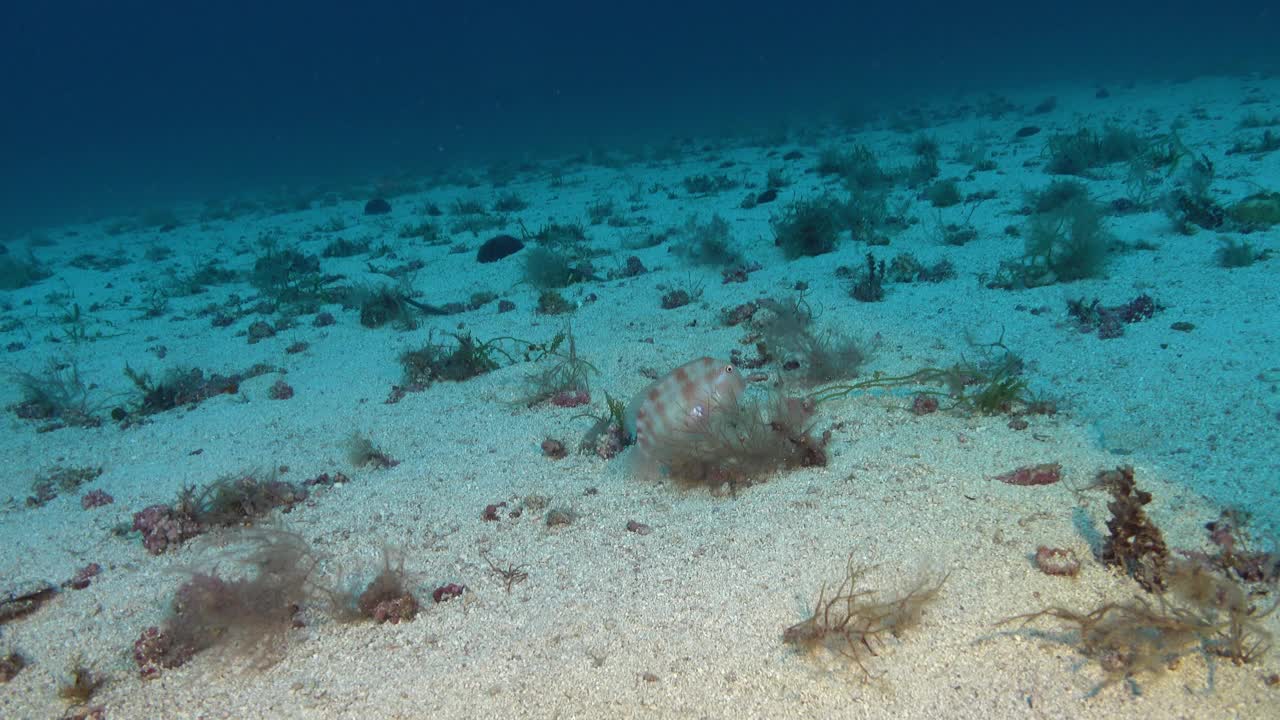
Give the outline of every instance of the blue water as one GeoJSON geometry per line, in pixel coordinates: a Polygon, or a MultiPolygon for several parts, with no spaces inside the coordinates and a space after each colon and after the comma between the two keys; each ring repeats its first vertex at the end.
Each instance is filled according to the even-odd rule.
{"type": "Polygon", "coordinates": [[[443,167],[468,158],[533,158],[599,143],[639,142],[724,128],[758,128],[819,113],[865,113],[914,94],[1038,83],[1065,78],[1112,83],[1223,70],[1276,70],[1280,10],[1264,2],[1169,3],[741,2],[454,2],[173,2],[9,2],[0,23],[0,158],[0,229],[160,206],[181,200],[443,167]]]}

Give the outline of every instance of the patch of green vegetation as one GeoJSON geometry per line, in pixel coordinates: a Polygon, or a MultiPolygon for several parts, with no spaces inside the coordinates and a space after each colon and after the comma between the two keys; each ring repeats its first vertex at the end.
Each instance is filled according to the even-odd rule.
{"type": "Polygon", "coordinates": [[[872,245],[880,246],[889,244],[889,238],[880,231],[891,219],[888,204],[888,195],[886,191],[866,191],[852,194],[841,208],[841,221],[849,229],[853,239],[872,245]]]}
{"type": "Polygon", "coordinates": [[[1026,201],[1032,212],[1036,214],[1057,212],[1073,202],[1090,200],[1089,191],[1085,184],[1077,180],[1059,179],[1053,181],[1046,187],[1038,191],[1034,191],[1026,193],[1026,201]]]}
{"type": "Polygon", "coordinates": [[[914,395],[930,395],[949,400],[951,409],[971,414],[990,415],[1029,412],[1048,407],[1048,403],[1032,395],[1027,381],[1022,373],[1022,361],[998,341],[981,347],[987,354],[982,362],[962,361],[947,367],[926,367],[904,375],[890,376],[878,371],[869,378],[855,382],[832,385],[810,392],[807,398],[818,404],[868,391],[909,389],[914,395]],[[939,391],[929,386],[942,386],[939,391]]]}
{"type": "Polygon", "coordinates": [[[253,200],[238,198],[231,199],[215,199],[206,201],[205,207],[198,219],[203,223],[234,220],[244,216],[263,211],[262,206],[253,200]]]}
{"type": "Polygon", "coordinates": [[[963,199],[957,181],[952,178],[934,183],[925,189],[923,195],[934,207],[940,208],[951,207],[960,203],[963,199]]]}
{"type": "Polygon", "coordinates": [[[94,385],[88,382],[81,376],[78,366],[75,362],[50,360],[44,371],[39,373],[18,371],[9,373],[9,378],[19,389],[21,400],[8,408],[19,418],[29,420],[54,421],[67,426],[94,427],[100,425],[101,419],[96,415],[102,406],[93,393],[94,385]]]}
{"type": "Polygon", "coordinates": [[[537,314],[550,315],[560,315],[574,312],[577,308],[575,304],[567,299],[559,292],[552,289],[542,291],[539,295],[536,310],[537,314]]]}
{"type": "Polygon", "coordinates": [[[627,403],[605,392],[605,413],[586,412],[574,418],[586,418],[594,421],[592,425],[584,434],[578,445],[578,450],[584,454],[594,454],[605,459],[610,459],[623,449],[632,444],[632,437],[625,429],[627,425],[627,403]]]}
{"type": "Polygon", "coordinates": [[[354,432],[347,439],[347,460],[353,467],[360,468],[372,467],[374,469],[386,469],[400,464],[375,444],[371,438],[358,432],[354,432]]]}
{"type": "Polygon", "coordinates": [[[1025,289],[1095,277],[1102,273],[1108,260],[1110,238],[1103,228],[1101,208],[1093,201],[1072,201],[1053,211],[1035,214],[1029,218],[1025,230],[1025,244],[1023,256],[1015,260],[1002,262],[998,272],[987,286],[1009,289],[1025,289]]]}
{"type": "Polygon", "coordinates": [[[909,187],[916,188],[930,182],[940,174],[940,148],[936,140],[930,136],[920,135],[915,138],[912,143],[912,151],[917,159],[906,172],[906,182],[909,187]]]}
{"type": "Polygon", "coordinates": [[[454,215],[464,216],[475,215],[485,215],[486,211],[482,203],[477,200],[457,198],[450,206],[450,213],[454,215]]]}
{"type": "Polygon", "coordinates": [[[1256,262],[1268,259],[1272,253],[1270,249],[1258,250],[1249,242],[1231,237],[1221,237],[1219,247],[1215,252],[1215,261],[1221,267],[1230,269],[1250,266],[1256,262]]]}
{"type": "Polygon", "coordinates": [[[1240,120],[1239,127],[1246,129],[1254,129],[1280,125],[1280,115],[1267,116],[1263,116],[1254,111],[1250,111],[1240,120]]]}
{"type": "Polygon", "coordinates": [[[121,248],[117,248],[111,255],[100,255],[93,253],[82,253],[71,259],[68,264],[79,269],[90,269],[102,272],[107,272],[128,265],[131,261],[121,248]]]}
{"type": "Polygon", "coordinates": [[[438,381],[461,382],[497,369],[500,365],[496,358],[498,354],[511,358],[497,344],[501,338],[485,342],[478,342],[468,333],[448,333],[453,343],[442,343],[429,339],[427,344],[421,348],[403,353],[400,359],[407,385],[424,387],[438,381]]]}
{"type": "Polygon", "coordinates": [[[339,215],[333,215],[326,221],[313,227],[312,231],[319,234],[328,234],[337,233],[345,231],[348,227],[346,219],[339,215]]]}
{"type": "Polygon", "coordinates": [[[344,238],[337,238],[327,244],[320,254],[325,258],[337,258],[350,257],[356,255],[369,253],[370,249],[370,242],[367,240],[358,242],[349,240],[344,238]]]}
{"type": "Polygon", "coordinates": [[[449,238],[444,235],[438,224],[428,221],[424,221],[417,224],[405,224],[398,231],[397,236],[402,239],[418,239],[431,246],[449,244],[449,238]]]}
{"type": "MultiPolygon", "coordinates": [[[[194,655],[216,647],[223,650],[218,660],[226,665],[236,662],[260,670],[270,667],[283,658],[292,632],[297,632],[297,608],[305,606],[315,590],[314,573],[322,559],[301,536],[281,531],[256,530],[246,538],[253,550],[236,554],[232,560],[244,571],[228,575],[225,567],[218,565],[191,571],[191,578],[176,591],[170,616],[165,620],[157,634],[163,640],[147,660],[155,673],[182,665],[194,655]]],[[[222,553],[219,558],[224,564],[231,554],[222,553]]]]}
{"type": "Polygon", "coordinates": [[[51,276],[52,272],[40,264],[30,252],[25,258],[6,252],[0,255],[0,290],[10,290],[24,288],[51,276]]]}
{"type": "Polygon", "coordinates": [[[739,183],[723,174],[712,175],[701,174],[685,177],[682,182],[685,190],[689,195],[700,196],[711,195],[737,187],[739,183]]]}
{"type": "Polygon", "coordinates": [[[460,217],[449,225],[449,231],[454,234],[470,233],[474,236],[478,236],[483,233],[506,226],[509,222],[506,216],[483,214],[469,214],[460,217]]]}
{"type": "Polygon", "coordinates": [[[380,623],[389,622],[393,624],[412,620],[419,613],[419,604],[411,589],[414,581],[405,570],[405,555],[403,551],[384,546],[382,550],[382,568],[369,582],[332,588],[320,588],[321,593],[327,598],[330,611],[338,622],[350,623],[368,619],[380,623]]]}
{"type": "Polygon", "coordinates": [[[1259,192],[1244,198],[1229,206],[1227,210],[1229,216],[1244,230],[1266,229],[1280,223],[1280,192],[1259,192]]]}
{"type": "Polygon", "coordinates": [[[587,211],[588,219],[591,225],[598,225],[606,223],[612,225],[616,214],[616,207],[614,202],[609,199],[605,199],[594,202],[588,206],[587,211]]]}
{"type": "Polygon", "coordinates": [[[185,510],[202,526],[228,527],[244,527],[265,516],[277,508],[289,508],[305,499],[307,493],[289,482],[281,480],[275,470],[260,477],[256,472],[244,472],[224,475],[198,489],[192,486],[185,487],[173,507],[185,510]]]}
{"type": "Polygon", "coordinates": [[[881,189],[893,183],[893,176],[882,169],[876,156],[867,146],[860,144],[843,151],[833,148],[827,148],[821,152],[816,170],[820,176],[835,175],[842,177],[850,191],[863,191],[881,189]]]}
{"type": "Polygon", "coordinates": [[[815,314],[802,293],[782,302],[766,298],[757,301],[761,311],[752,321],[752,327],[757,330],[768,353],[783,367],[794,367],[789,373],[803,384],[809,386],[857,376],[867,357],[867,353],[860,343],[849,337],[831,330],[819,331],[813,327],[815,314]]]}
{"type": "Polygon", "coordinates": [[[696,216],[689,217],[680,232],[682,240],[673,250],[695,264],[723,267],[735,266],[742,263],[742,256],[733,245],[730,233],[729,223],[718,213],[705,223],[700,222],[696,216]]]}
{"type": "Polygon", "coordinates": [[[182,297],[193,296],[205,292],[209,287],[227,284],[237,281],[240,276],[235,272],[223,268],[217,261],[210,259],[184,272],[180,272],[176,270],[166,270],[170,278],[168,284],[167,291],[174,296],[182,297]]]}
{"type": "Polygon", "coordinates": [[[266,237],[260,242],[265,252],[256,259],[249,276],[249,282],[275,305],[297,304],[310,305],[340,300],[340,291],[330,286],[338,277],[321,274],[319,258],[313,255],[305,254],[293,248],[278,249],[273,238],[266,237]]]}
{"type": "Polygon", "coordinates": [[[375,329],[390,324],[397,330],[405,331],[415,329],[418,324],[417,316],[419,308],[411,301],[405,289],[401,286],[385,284],[375,287],[365,287],[354,290],[347,301],[358,307],[360,312],[360,322],[362,326],[375,329]]]}
{"type": "Polygon", "coordinates": [[[494,211],[500,213],[505,213],[518,212],[527,208],[529,203],[513,192],[506,192],[499,195],[494,202],[494,211]]]}
{"type": "Polygon", "coordinates": [[[142,228],[157,230],[161,232],[166,232],[180,226],[183,222],[171,208],[154,208],[143,213],[139,219],[139,223],[142,228]]]}
{"type": "Polygon", "coordinates": [[[1134,130],[1108,124],[1101,132],[1088,128],[1081,128],[1075,132],[1051,135],[1046,142],[1046,152],[1049,158],[1045,169],[1052,174],[1069,175],[1086,175],[1089,170],[1113,163],[1128,161],[1147,151],[1150,142],[1134,130]]]}
{"type": "Polygon", "coordinates": [[[575,336],[570,325],[566,324],[565,329],[557,334],[548,342],[543,344],[537,362],[539,369],[525,378],[528,391],[521,400],[521,404],[528,407],[538,404],[565,393],[590,393],[590,374],[598,374],[598,369],[578,353],[575,336]]]}
{"type": "Polygon", "coordinates": [[[911,253],[899,253],[890,260],[885,276],[885,280],[892,283],[937,283],[956,277],[956,272],[952,263],[947,260],[941,260],[931,266],[926,266],[911,253]]]}
{"type": "Polygon", "coordinates": [[[1228,222],[1227,211],[1210,195],[1210,188],[1216,174],[1214,165],[1207,156],[1201,155],[1185,167],[1180,178],[1180,187],[1170,192],[1164,197],[1163,208],[1176,230],[1183,235],[1194,234],[1195,228],[1218,229],[1228,222]]]}
{"type": "Polygon", "coordinates": [[[788,259],[825,254],[831,252],[836,248],[841,230],[845,228],[848,206],[830,195],[795,201],[786,207],[781,214],[771,218],[771,224],[777,245],[788,259]]]}
{"type": "Polygon", "coordinates": [[[989,151],[987,147],[977,142],[961,143],[956,147],[955,162],[970,166],[975,171],[989,171],[995,169],[995,164],[988,156],[989,151]]]}
{"type": "Polygon", "coordinates": [[[71,704],[77,706],[82,706],[87,704],[107,681],[107,677],[86,664],[81,656],[76,656],[72,661],[65,680],[60,683],[58,691],[59,697],[71,704]]]}
{"type": "Polygon", "coordinates": [[[89,313],[83,311],[81,305],[77,302],[68,299],[61,302],[57,317],[60,333],[60,339],[54,339],[55,342],[65,342],[76,345],[122,334],[117,332],[111,335],[104,333],[101,326],[106,325],[114,328],[114,324],[96,317],[89,313]]]}
{"type": "Polygon", "coordinates": [[[161,379],[155,381],[148,372],[139,372],[126,363],[124,373],[134,385],[140,396],[133,402],[131,410],[116,408],[112,414],[114,419],[124,420],[133,415],[150,415],[174,409],[178,407],[195,405],[217,395],[239,393],[239,385],[244,381],[274,371],[272,366],[260,362],[243,371],[225,375],[218,373],[207,374],[200,368],[173,367],[166,371],[161,379]]]}
{"type": "Polygon", "coordinates": [[[766,174],[765,184],[767,189],[778,190],[787,186],[791,183],[787,178],[785,169],[782,167],[775,167],[769,169],[766,174]]]}
{"type": "Polygon", "coordinates": [[[1247,154],[1258,157],[1280,149],[1280,135],[1270,129],[1266,129],[1256,141],[1252,142],[1244,140],[1239,140],[1228,150],[1228,154],[1247,154]]]}
{"type": "Polygon", "coordinates": [[[559,223],[552,221],[541,227],[534,233],[529,233],[521,223],[522,236],[525,241],[531,240],[542,246],[563,251],[577,251],[584,247],[586,242],[585,230],[581,224],[575,223],[559,223]]]}
{"type": "MultiPolygon", "coordinates": [[[[565,353],[562,343],[568,338],[559,334],[548,343],[536,343],[508,336],[501,336],[482,341],[477,340],[468,333],[445,333],[451,340],[442,342],[434,340],[434,332],[422,348],[402,353],[400,360],[404,373],[404,382],[406,386],[426,387],[437,381],[461,382],[498,369],[503,361],[514,364],[518,359],[539,364],[553,353],[565,353]]],[[[573,356],[576,368],[581,368],[575,349],[573,356]]]]}
{"type": "Polygon", "coordinates": [[[916,156],[922,158],[926,157],[941,158],[941,153],[940,146],[936,138],[929,135],[921,134],[912,139],[911,146],[912,153],[916,156]]]}
{"type": "Polygon", "coordinates": [[[965,223],[943,222],[939,214],[939,227],[941,234],[941,240],[943,244],[957,247],[962,246],[978,238],[978,231],[976,227],[967,221],[965,223]]]}

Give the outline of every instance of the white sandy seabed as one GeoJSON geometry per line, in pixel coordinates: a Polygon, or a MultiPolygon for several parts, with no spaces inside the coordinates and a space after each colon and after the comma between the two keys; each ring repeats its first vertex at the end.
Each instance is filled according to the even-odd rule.
{"type": "MultiPolygon", "coordinates": [[[[1250,510],[1260,547],[1280,526],[1276,450],[1280,448],[1279,257],[1230,271],[1215,264],[1216,233],[1177,234],[1159,210],[1108,217],[1107,228],[1120,241],[1151,246],[1114,256],[1103,278],[1016,292],[984,288],[978,277],[1022,249],[1004,228],[1024,224],[1025,192],[1045,187],[1044,137],[1112,122],[1154,135],[1177,125],[1183,142],[1215,163],[1214,195],[1225,204],[1280,183],[1280,155],[1228,154],[1245,115],[1280,116],[1277,81],[1234,77],[1109,90],[1060,88],[1051,113],[979,119],[969,99],[924,104],[936,124],[917,133],[825,128],[773,146],[738,138],[694,142],[676,160],[560,165],[524,171],[503,190],[441,183],[392,199],[392,214],[365,218],[359,193],[315,209],[107,235],[104,224],[54,229],[33,253],[57,275],[7,297],[4,340],[26,345],[7,359],[13,371],[39,372],[51,358],[73,361],[103,399],[130,391],[124,364],[158,375],[181,364],[226,373],[263,361],[280,369],[200,405],[155,416],[149,425],[42,432],[9,414],[0,520],[0,590],[67,579],[90,561],[104,569],[86,590],[65,590],[35,613],[0,627],[0,651],[19,651],[31,664],[0,690],[0,717],[45,719],[67,711],[57,692],[76,657],[108,678],[93,700],[111,718],[813,717],[968,718],[1276,717],[1280,691],[1266,680],[1280,668],[1275,652],[1245,666],[1194,653],[1160,676],[1113,684],[1066,624],[1000,625],[1000,620],[1055,605],[1083,612],[1145,593],[1094,558],[1106,532],[1107,494],[1084,488],[1099,471],[1128,463],[1154,499],[1148,509],[1172,547],[1211,551],[1203,525],[1229,506],[1250,510]],[[573,445],[590,424],[577,409],[518,405],[530,367],[520,362],[464,383],[443,383],[385,404],[400,376],[399,355],[446,331],[546,340],[564,320],[535,314],[537,292],[522,280],[521,256],[478,266],[471,233],[454,237],[469,253],[395,238],[428,201],[448,209],[457,198],[491,203],[503,191],[529,201],[504,231],[585,219],[587,206],[608,200],[643,226],[588,226],[597,269],[617,267],[633,253],[652,271],[634,278],[581,284],[568,289],[578,350],[598,368],[592,395],[628,396],[645,386],[644,367],[663,372],[700,355],[727,357],[747,333],[716,322],[718,311],[758,297],[789,298],[803,281],[821,326],[862,339],[873,355],[863,370],[895,374],[975,356],[971,342],[1001,341],[1024,359],[1031,388],[1057,399],[1061,411],[1014,430],[1006,416],[912,415],[906,394],[859,394],[821,406],[818,428],[832,428],[827,467],[789,471],[728,496],[637,476],[630,461],[577,454],[553,462],[539,448],[547,436],[573,445]],[[196,569],[233,571],[237,532],[209,533],[159,557],[111,531],[142,508],[224,475],[284,465],[291,481],[341,471],[352,478],[269,523],[301,536],[326,557],[320,579],[372,575],[385,545],[401,549],[424,612],[404,624],[340,623],[309,606],[279,661],[263,670],[214,649],[144,682],[131,653],[141,629],[164,621],[175,589],[196,569]],[[164,317],[140,320],[142,299],[167,274],[211,260],[234,271],[251,268],[264,232],[312,254],[336,237],[392,244],[396,257],[325,260],[325,271],[376,284],[371,268],[423,259],[414,287],[437,304],[488,289],[518,308],[425,319],[415,331],[361,328],[356,312],[332,306],[337,324],[316,328],[308,316],[275,337],[249,345],[244,331],[257,315],[217,329],[195,311],[232,293],[255,296],[246,282],[172,300],[164,317]],[[788,201],[822,194],[826,180],[809,171],[822,148],[867,144],[888,168],[912,163],[911,141],[923,132],[942,146],[942,177],[959,177],[962,192],[996,191],[971,214],[978,238],[957,248],[939,242],[939,223],[965,221],[968,205],[938,211],[899,186],[889,203],[918,219],[879,249],[846,240],[834,255],[783,262],[768,223],[788,201]],[[807,656],[780,642],[783,630],[806,616],[821,586],[839,581],[849,556],[868,569],[865,586],[892,593],[924,571],[948,577],[920,624],[866,658],[872,679],[834,656],[807,656]],[[667,246],[624,250],[634,237],[719,213],[740,248],[764,267],[739,285],[679,259],[667,246]],[[939,284],[892,285],[883,303],[855,303],[833,266],[861,267],[866,250],[954,262],[959,277],[939,284]],[[1110,341],[1076,331],[1065,314],[1071,298],[1120,304],[1146,291],[1166,309],[1110,341]],[[75,493],[26,509],[30,483],[54,466],[103,466],[90,486],[113,494],[114,504],[86,512],[75,493]],[[773,205],[739,208],[748,187],[692,198],[680,184],[689,175],[723,173],[757,187],[775,166],[792,181],[773,205]],[[1038,545],[1071,548],[1084,562],[1078,578],[1048,577],[1032,561],[1038,545]],[[1061,462],[1063,483],[1023,488],[991,479],[1020,465],[1061,462]],[[383,471],[351,468],[346,446],[356,431],[401,462],[383,471]],[[67,297],[80,305],[91,340],[56,342],[67,297]],[[986,145],[997,170],[975,173],[954,159],[961,143],[986,145]],[[547,499],[545,508],[487,523],[480,514],[491,502],[519,508],[532,495],[547,499]],[[108,272],[70,266],[86,250],[132,261],[108,272]],[[701,286],[701,298],[675,311],[658,309],[663,291],[701,286]],[[430,590],[449,581],[467,586],[462,598],[434,605],[430,590]],[[528,573],[508,589],[489,562],[528,573]],[[277,378],[295,388],[291,400],[268,399],[277,378]],[[548,528],[549,510],[569,510],[571,524],[548,528]],[[143,259],[155,245],[175,251],[168,261],[143,259]],[[1034,123],[1042,134],[1017,140],[1015,130],[1034,123]],[[345,230],[318,232],[337,217],[345,230]],[[632,519],[652,532],[628,532],[632,519]]],[[[1126,196],[1124,165],[1103,168],[1086,184],[1102,203],[1126,196]]],[[[1280,250],[1272,230],[1245,238],[1259,249],[1280,250]]],[[[1010,95],[1023,108],[1042,97],[1010,95]]]]}

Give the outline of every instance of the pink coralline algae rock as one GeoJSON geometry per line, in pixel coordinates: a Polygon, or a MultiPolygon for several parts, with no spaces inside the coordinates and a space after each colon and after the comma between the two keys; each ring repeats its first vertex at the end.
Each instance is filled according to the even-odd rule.
{"type": "Polygon", "coordinates": [[[294,397],[294,389],[287,382],[277,379],[269,389],[268,394],[270,399],[277,400],[286,400],[294,397]]]}
{"type": "Polygon", "coordinates": [[[91,583],[92,579],[101,573],[102,569],[99,563],[92,563],[80,569],[72,579],[63,584],[66,586],[78,590],[82,590],[88,587],[91,583]]]}
{"type": "Polygon", "coordinates": [[[1032,486],[1053,484],[1061,480],[1061,465],[1057,463],[1042,463],[1042,464],[1023,466],[1014,470],[998,476],[994,478],[1009,485],[1032,486]]]}
{"type": "Polygon", "coordinates": [[[140,677],[144,679],[152,679],[159,676],[161,669],[172,669],[180,666],[189,660],[194,653],[194,649],[187,645],[175,641],[173,637],[158,627],[154,626],[145,629],[134,644],[133,657],[139,668],[140,677]]]}
{"type": "Polygon", "coordinates": [[[111,495],[100,489],[95,489],[88,492],[81,497],[81,503],[83,508],[87,510],[93,508],[100,507],[114,502],[114,499],[111,495]]]}
{"type": "Polygon", "coordinates": [[[200,524],[190,515],[176,510],[164,504],[155,504],[135,513],[133,521],[133,528],[141,532],[144,547],[152,554],[161,554],[171,545],[177,545],[203,532],[200,524]]]}
{"type": "Polygon", "coordinates": [[[465,590],[465,586],[455,583],[447,583],[436,588],[432,594],[433,602],[438,603],[445,602],[461,596],[465,590]]]}
{"type": "Polygon", "coordinates": [[[371,617],[378,623],[388,623],[397,624],[402,621],[412,620],[418,612],[418,604],[416,598],[408,592],[399,597],[391,599],[385,599],[377,603],[372,610],[371,617]]]}
{"type": "Polygon", "coordinates": [[[568,390],[559,392],[552,396],[550,402],[557,407],[568,408],[576,407],[590,403],[591,399],[590,393],[585,390],[568,390]]]}

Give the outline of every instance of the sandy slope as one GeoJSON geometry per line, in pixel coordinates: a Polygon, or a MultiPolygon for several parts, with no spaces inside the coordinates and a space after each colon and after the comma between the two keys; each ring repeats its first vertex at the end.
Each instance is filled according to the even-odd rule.
{"type": "MultiPolygon", "coordinates": [[[[877,251],[953,260],[960,277],[939,285],[893,286],[885,303],[855,304],[831,271],[835,264],[859,265],[867,247],[846,242],[836,255],[784,263],[772,245],[768,219],[784,201],[820,192],[821,179],[803,172],[823,146],[868,143],[890,168],[910,162],[910,136],[882,130],[812,133],[775,149],[726,138],[673,162],[586,166],[522,175],[509,189],[530,202],[524,224],[578,220],[589,204],[609,198],[651,226],[587,229],[606,270],[634,253],[654,272],[632,279],[594,283],[565,293],[582,304],[572,320],[580,349],[600,370],[595,393],[627,396],[644,386],[641,368],[667,369],[703,354],[725,357],[744,333],[715,323],[715,311],[759,296],[785,298],[803,280],[823,325],[862,338],[875,352],[868,369],[898,373],[976,353],[965,338],[1002,342],[1025,358],[1033,388],[1060,398],[1063,412],[1014,431],[1004,417],[912,416],[900,395],[858,396],[822,407],[821,425],[835,425],[829,466],[792,472],[728,498],[635,477],[628,461],[573,455],[557,463],[542,457],[538,444],[549,435],[573,443],[588,424],[571,409],[518,407],[528,367],[516,366],[385,404],[403,351],[421,345],[432,328],[543,340],[562,323],[533,313],[537,292],[520,281],[520,257],[479,267],[471,254],[397,242],[395,232],[425,201],[492,200],[492,191],[449,185],[394,199],[391,217],[362,218],[363,197],[308,211],[109,237],[93,226],[34,251],[58,276],[10,295],[14,370],[38,371],[49,358],[73,358],[106,406],[129,389],[124,363],[155,373],[183,364],[227,372],[265,361],[284,370],[242,383],[239,391],[124,431],[111,426],[43,433],[11,416],[0,446],[8,465],[0,495],[17,498],[0,516],[0,576],[7,587],[35,580],[62,581],[91,560],[105,569],[87,590],[62,593],[36,615],[4,626],[0,649],[18,649],[34,664],[0,690],[0,717],[50,717],[62,712],[56,689],[76,653],[111,677],[96,699],[112,717],[991,717],[1265,717],[1277,698],[1262,678],[1280,669],[1275,655],[1246,668],[1194,657],[1134,694],[1124,684],[1097,689],[1104,676],[1052,623],[1035,632],[995,623],[1050,604],[1082,609],[1142,592],[1092,560],[1107,514],[1102,492],[1073,493],[1101,469],[1132,463],[1171,545],[1204,549],[1204,525],[1226,504],[1248,507],[1262,535],[1280,527],[1276,450],[1280,443],[1278,259],[1228,271],[1213,264],[1214,234],[1175,235],[1159,212],[1112,218],[1108,228],[1120,238],[1158,246],[1116,257],[1103,279],[1014,293],[984,289],[976,279],[1022,247],[1002,229],[1022,223],[1023,192],[1048,183],[1037,164],[1045,136],[1011,142],[1016,128],[1033,121],[1049,132],[1112,120],[1159,133],[1180,118],[1185,142],[1215,158],[1222,201],[1280,185],[1279,156],[1224,156],[1244,112],[1276,115],[1280,104],[1239,105],[1245,88],[1280,97],[1275,81],[1227,78],[1125,89],[1096,100],[1090,88],[1059,88],[1059,109],[1044,117],[946,121],[931,129],[949,159],[960,142],[986,143],[999,169],[962,180],[963,191],[997,190],[972,216],[980,238],[958,249],[937,242],[937,221],[960,222],[967,209],[910,208],[919,221],[877,251]],[[224,474],[282,465],[293,480],[341,470],[353,479],[277,520],[328,557],[324,577],[376,569],[382,545],[402,547],[423,599],[441,582],[465,582],[470,592],[401,626],[340,625],[312,607],[282,661],[261,673],[212,651],[152,682],[139,681],[129,652],[142,627],[159,623],[186,570],[207,566],[236,547],[235,533],[204,536],[158,558],[110,530],[138,509],[224,474]],[[347,221],[346,237],[393,243],[401,260],[426,260],[414,284],[434,303],[489,289],[517,303],[515,312],[480,311],[426,322],[415,332],[362,329],[354,312],[332,308],[338,324],[316,329],[305,315],[297,327],[253,345],[242,335],[252,317],[220,330],[193,312],[248,284],[174,300],[165,318],[140,320],[140,299],[163,270],[215,259],[232,270],[251,267],[263,231],[296,238],[336,216],[347,221]],[[942,594],[919,628],[881,649],[872,683],[839,663],[803,657],[780,643],[782,629],[804,617],[820,585],[837,580],[851,551],[875,588],[902,588],[916,572],[949,572],[942,594]],[[692,269],[663,247],[624,252],[628,236],[722,213],[742,249],[765,266],[745,284],[721,284],[715,271],[692,269]],[[1113,341],[1078,333],[1065,321],[1065,300],[1083,297],[1118,305],[1147,290],[1168,309],[1113,341]],[[113,494],[115,504],[85,512],[73,493],[38,509],[21,508],[31,480],[57,465],[103,465],[95,486],[113,494]],[[768,168],[784,166],[793,182],[774,206],[739,209],[744,189],[693,199],[679,188],[682,177],[716,170],[727,159],[731,176],[758,183],[768,168]],[[492,524],[479,519],[484,505],[533,496],[575,513],[572,525],[547,529],[543,510],[492,524]],[[61,331],[51,292],[69,293],[107,338],[73,344],[46,340],[61,331]],[[1045,577],[1029,561],[1041,544],[1073,548],[1086,562],[1078,579],[1045,577]],[[353,470],[344,445],[352,430],[364,433],[401,463],[385,471],[353,470]],[[1016,488],[990,479],[1021,464],[1061,461],[1065,483],[1016,488]],[[111,272],[73,269],[64,263],[90,246],[101,255],[120,249],[134,262],[111,272]],[[664,288],[693,283],[704,289],[700,301],[672,312],[657,309],[664,288]],[[529,579],[506,590],[485,559],[522,566],[529,579]],[[281,376],[297,391],[290,401],[269,400],[268,387],[281,376]],[[178,255],[156,265],[141,258],[152,244],[169,245],[178,255]],[[647,536],[626,531],[630,519],[653,527],[647,536]],[[784,164],[780,153],[799,148],[806,159],[784,164]],[[283,350],[297,339],[311,345],[298,355],[283,350]],[[1189,334],[1169,329],[1176,320],[1196,324],[1189,334]]],[[[1103,201],[1123,196],[1124,168],[1114,166],[1089,187],[1103,201]]],[[[360,256],[327,262],[324,268],[374,282],[360,256]]],[[[299,248],[317,253],[334,235],[313,233],[299,248]]],[[[946,159],[942,176],[964,177],[968,168],[946,159]]],[[[1248,238],[1278,251],[1274,232],[1248,238]]]]}

